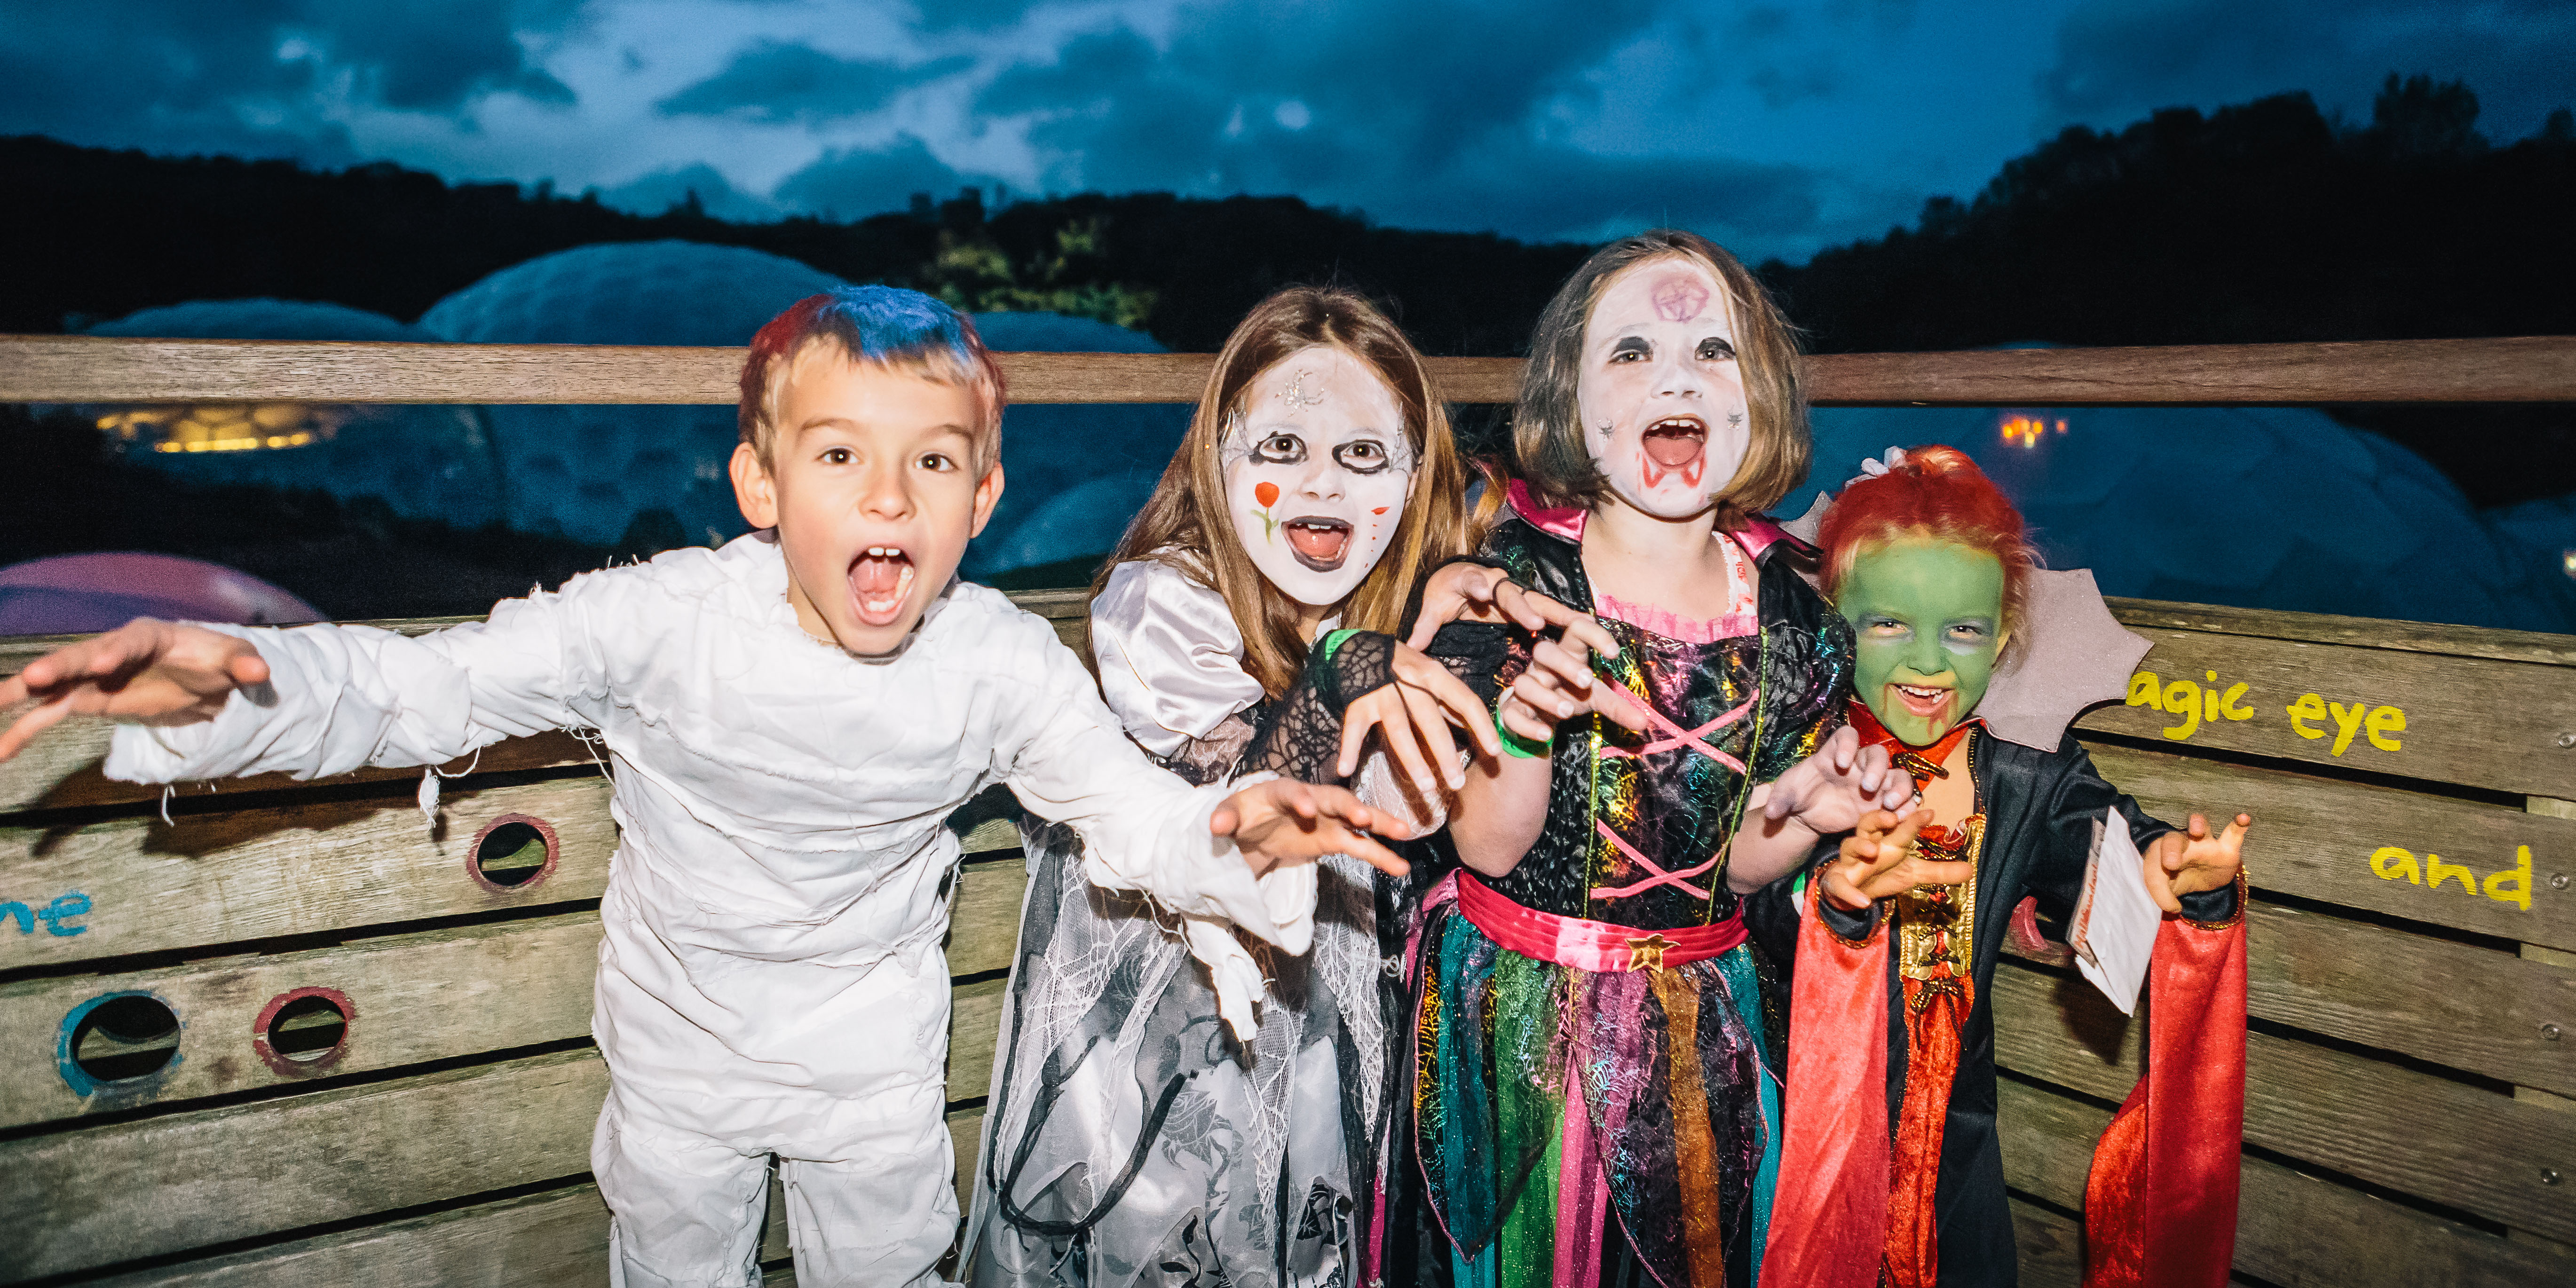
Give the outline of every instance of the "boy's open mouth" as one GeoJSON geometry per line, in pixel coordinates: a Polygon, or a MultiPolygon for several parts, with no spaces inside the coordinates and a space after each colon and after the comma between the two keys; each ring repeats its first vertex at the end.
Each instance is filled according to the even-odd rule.
{"type": "Polygon", "coordinates": [[[1916,717],[1934,721],[1946,712],[1955,696],[1955,689],[1947,687],[1890,682],[1886,687],[1893,693],[1902,707],[1916,717]]]}
{"type": "Polygon", "coordinates": [[[1318,572],[1332,572],[1341,567],[1346,557],[1353,526],[1345,520],[1309,516],[1290,520],[1283,524],[1292,553],[1305,567],[1318,572]]]}
{"type": "Polygon", "coordinates": [[[1642,435],[1642,447],[1649,458],[1666,469],[1676,469],[1692,464],[1704,453],[1707,433],[1706,422],[1695,416],[1684,415],[1663,418],[1647,426],[1642,435]]]}
{"type": "Polygon", "coordinates": [[[853,604],[862,622],[870,626],[888,626],[898,620],[915,578],[914,567],[907,554],[898,547],[877,546],[866,549],[850,566],[849,581],[853,604]]]}

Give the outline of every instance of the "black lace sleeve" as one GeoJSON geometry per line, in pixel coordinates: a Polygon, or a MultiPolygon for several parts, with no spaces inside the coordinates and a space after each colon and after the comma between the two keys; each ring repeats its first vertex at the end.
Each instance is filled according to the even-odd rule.
{"type": "MultiPolygon", "coordinates": [[[[1335,773],[1343,730],[1343,716],[1352,702],[1394,681],[1395,637],[1374,632],[1353,632],[1326,660],[1316,649],[1298,683],[1272,710],[1243,765],[1249,771],[1267,770],[1307,782],[1346,785],[1335,773]]],[[[1443,628],[1426,654],[1463,681],[1489,705],[1500,692],[1496,678],[1508,654],[1509,628],[1458,622],[1443,628]]]]}

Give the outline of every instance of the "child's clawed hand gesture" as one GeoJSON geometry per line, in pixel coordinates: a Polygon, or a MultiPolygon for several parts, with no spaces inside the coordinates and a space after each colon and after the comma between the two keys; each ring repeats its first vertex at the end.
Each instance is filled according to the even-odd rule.
{"type": "Polygon", "coordinates": [[[1338,787],[1312,785],[1290,779],[1273,779],[1238,791],[1221,803],[1209,820],[1212,834],[1233,837],[1247,865],[1259,876],[1282,863],[1314,860],[1332,853],[1348,854],[1400,878],[1409,872],[1409,865],[1367,834],[1373,832],[1400,840],[1411,839],[1411,829],[1394,815],[1365,806],[1353,793],[1338,787]]]}
{"type": "Polygon", "coordinates": [[[2184,831],[2165,833],[2150,844],[2144,856],[2143,870],[2147,889],[2160,908],[2168,914],[2181,915],[2180,896],[2222,888],[2235,882],[2240,868],[2243,841],[2253,822],[2249,814],[2239,813],[2222,833],[2212,837],[2205,816],[2193,813],[2184,831]]]}
{"type": "Polygon", "coordinates": [[[143,724],[186,724],[215,718],[234,689],[268,681],[270,669],[253,645],[235,637],[189,625],[139,618],[118,629],[61,648],[28,664],[18,675],[0,680],[0,709],[34,698],[39,704],[0,734],[0,762],[12,757],[42,731],[71,715],[103,716],[143,724]]]}
{"type": "Polygon", "coordinates": [[[1862,814],[1852,834],[1842,841],[1839,855],[1823,868],[1818,884],[1824,898],[1847,911],[1861,911],[1874,902],[1922,886],[1959,884],[1974,878],[1974,866],[1966,861],[1935,861],[1922,857],[1915,843],[1920,829],[1933,821],[1930,809],[1918,809],[1900,818],[1892,811],[1881,809],[1862,814]]]}

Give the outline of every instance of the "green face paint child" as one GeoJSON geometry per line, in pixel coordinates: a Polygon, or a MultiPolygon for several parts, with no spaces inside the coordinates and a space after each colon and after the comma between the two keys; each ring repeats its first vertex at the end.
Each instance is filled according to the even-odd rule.
{"type": "Polygon", "coordinates": [[[2006,573],[1999,559],[1987,551],[1922,535],[1911,535],[1864,548],[1841,583],[1836,607],[1854,627],[1856,643],[1855,681],[1858,695],[1884,727],[1909,746],[1926,747],[1937,742],[1971,714],[1985,695],[2006,636],[2001,624],[2006,573]]]}

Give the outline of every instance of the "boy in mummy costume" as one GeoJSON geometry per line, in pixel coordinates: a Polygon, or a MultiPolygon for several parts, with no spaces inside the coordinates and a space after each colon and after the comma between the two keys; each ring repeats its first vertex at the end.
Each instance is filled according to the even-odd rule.
{"type": "Polygon", "coordinates": [[[2216,1288],[2227,1281],[2235,1226],[2246,1035],[2242,844],[2252,819],[2241,813],[2218,835],[2195,813],[2181,829],[2154,819],[2100,776],[2066,726],[2087,704],[2117,698],[2146,645],[2109,618],[2087,572],[2040,572],[2017,511],[1962,452],[1936,446],[1897,453],[1846,488],[1821,517],[1825,588],[1857,643],[1851,723],[1914,781],[1912,802],[1867,814],[1817,869],[1799,930],[1790,1025],[1786,1139],[1762,1282],[1784,1288],[2013,1284],[2018,1266],[1996,1130],[1994,966],[2008,929],[2034,930],[2075,947],[2086,974],[2125,1010],[2151,992],[2146,1072],[2096,1149],[2086,1202],[2089,1287],[2216,1288]]]}
{"type": "Polygon", "coordinates": [[[1092,839],[1081,875],[1186,916],[1225,920],[1274,945],[1300,933],[1315,858],[1330,852],[1403,865],[1359,830],[1380,821],[1346,793],[1287,781],[1195,788],[1152,766],[1128,741],[1050,625],[952,573],[1001,494],[1002,378],[965,317],[916,292],[861,286],[805,299],[760,331],[745,368],[734,488],[754,532],[717,550],[687,548],[495,606],[488,619],[416,637],[332,624],[283,630],[139,621],[38,660],[0,687],[0,707],[34,696],[42,704],[0,736],[0,759],[69,713],[120,718],[105,772],[124,781],[163,782],[281,771],[306,779],[368,766],[437,765],[507,738],[558,728],[595,730],[610,752],[620,841],[605,897],[593,1028],[611,1078],[591,1154],[611,1220],[611,1282],[629,1288],[756,1283],[769,1155],[781,1157],[800,1282],[821,1285],[927,1284],[957,1230],[950,1141],[941,1118],[950,987],[941,947],[959,844],[941,820],[988,784],[1006,783],[1032,814],[1069,823],[1092,839]]]}

